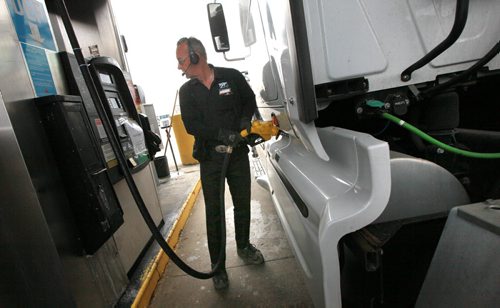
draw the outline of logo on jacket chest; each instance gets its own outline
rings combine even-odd
[[[232,91],[230,87],[228,82],[224,81],[223,82],[219,82],[218,85],[219,91],[219,95],[231,95],[232,93]]]

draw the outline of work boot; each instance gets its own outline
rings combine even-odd
[[[226,270],[224,269],[222,269],[212,278],[214,286],[216,290],[223,290],[228,288],[229,284],[228,276]]]
[[[260,264],[264,263],[264,258],[262,254],[254,245],[249,243],[245,248],[239,248],[238,247],[237,252],[240,258],[241,258],[248,264]]]

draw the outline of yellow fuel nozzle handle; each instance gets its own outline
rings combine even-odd
[[[240,133],[242,137],[246,137],[250,134],[254,134],[259,136],[265,140],[266,141],[270,140],[272,136],[276,136],[278,135],[280,131],[278,127],[274,125],[272,121],[264,121],[256,120],[252,122],[250,133],[249,134],[247,130],[246,129],[241,131],[241,133]]]

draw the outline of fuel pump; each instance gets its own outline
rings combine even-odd
[[[186,273],[196,278],[203,279],[211,278],[219,269],[221,264],[218,260],[211,272],[200,272],[193,269],[181,260],[167,244],[147,209],[130,171],[144,163],[140,155],[147,152],[145,145],[140,142],[134,143],[134,138],[138,137],[138,130],[133,123],[127,126],[126,121],[121,115],[124,108],[121,97],[113,92],[113,84],[121,81],[116,79],[114,80],[108,72],[114,69],[109,60],[94,60],[87,63],[84,58],[69,17],[64,0],[58,0],[57,4],[79,68],[83,76],[86,86],[86,90],[95,106],[90,106],[90,110],[95,110],[101,121],[100,123],[95,122],[94,129],[100,137],[103,130],[107,136],[107,140],[116,160],[117,166],[124,178],[136,203],[138,208],[154,238],[170,259]],[[255,145],[277,135],[279,131],[276,127],[258,122],[254,122],[249,132],[245,131],[241,133],[250,145]],[[221,213],[224,213],[224,188],[225,174],[234,144],[227,147],[221,178]],[[225,218],[223,214],[221,219],[222,235],[222,248],[219,255],[219,259],[225,249]],[[109,168],[111,154],[103,150]],[[132,143],[132,149],[129,148]]]
[[[117,136],[130,172],[145,174],[142,170],[147,166],[154,153],[148,144],[156,140],[147,137],[147,133],[153,134],[146,118],[138,113],[121,69],[114,59],[107,57],[97,57],[89,61],[90,71],[94,79],[99,81],[96,85],[106,99],[103,104],[104,114],[99,115],[86,89],[85,84],[76,80],[80,75],[72,71],[72,65],[75,59],[72,55],[64,52],[59,54],[64,66],[71,95],[56,95],[39,97],[35,99],[44,126],[62,177],[70,206],[73,212],[84,254],[94,254],[117,231],[119,239],[131,232],[132,218],[129,204],[119,204],[119,197],[123,198],[126,193],[117,182],[124,179],[108,137],[103,127],[103,119],[108,119],[112,124],[113,133]],[[129,269],[149,236],[146,229],[137,240],[132,243],[117,241],[122,252],[121,257],[125,262],[124,266]],[[158,209],[154,214],[155,221],[162,220]],[[130,218],[125,226],[123,216]],[[149,201],[150,209],[154,206]]]
[[[115,125],[112,125],[113,132],[119,136],[121,146],[128,163],[133,173],[140,171],[146,166],[153,153],[148,154],[149,142],[162,142],[154,138],[148,138],[148,134],[154,134],[148,125],[142,125],[147,121],[142,114],[138,113],[131,95],[125,95],[130,90],[117,61],[109,57],[97,57],[89,60],[89,71],[96,83],[96,87],[105,94],[105,102],[103,106],[106,116]],[[60,51],[59,56],[66,74],[70,93],[78,93],[81,97],[91,123],[92,130],[97,139],[113,184],[124,178],[119,170],[118,163],[103,125],[102,117],[98,113],[94,103],[84,81],[79,79],[80,73],[79,65],[74,55]]]
[[[93,135],[89,118],[80,97],[76,96],[58,96],[41,97],[36,99],[36,104],[39,110],[44,128],[51,146],[61,174],[79,232],[79,238],[85,254],[93,254],[123,223],[123,211],[114,190],[104,162],[103,155],[97,142]]]

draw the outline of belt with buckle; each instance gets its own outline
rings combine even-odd
[[[214,147],[215,151],[219,153],[232,153],[233,147],[225,145],[218,145]]]

